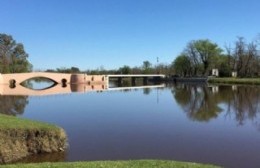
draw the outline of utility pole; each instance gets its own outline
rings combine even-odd
[[[157,69],[156,67],[157,71],[157,75],[158,74],[160,73],[159,68],[159,57],[157,57]]]

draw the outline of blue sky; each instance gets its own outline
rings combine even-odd
[[[15,40],[24,44],[26,50],[29,55],[29,60],[33,65],[35,70],[44,70],[50,68],[54,69],[62,67],[67,67],[76,66],[83,70],[103,67],[107,69],[113,69],[124,65],[139,66],[146,60],[150,61],[152,64],[156,64],[156,58],[159,57],[159,63],[171,63],[174,59],[184,48],[189,41],[200,39],[209,39],[218,44],[222,48],[226,44],[231,44],[235,41],[237,36],[243,36],[249,41],[254,39],[260,32],[260,0],[0,0],[0,33],[4,33],[12,35]]]

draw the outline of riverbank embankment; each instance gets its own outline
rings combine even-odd
[[[208,83],[215,83],[230,84],[245,84],[256,85],[260,85],[260,78],[208,78]]]
[[[63,151],[67,148],[67,135],[63,129],[54,125],[44,123],[10,116],[0,114],[0,163],[7,163],[15,161],[28,156],[32,154],[47,153]]]

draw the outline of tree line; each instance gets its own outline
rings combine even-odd
[[[183,50],[173,61],[172,63],[158,63],[154,65],[146,59],[141,66],[131,67],[127,65],[122,66],[115,70],[105,70],[104,68],[100,68],[95,70],[89,70],[85,72],[92,74],[141,74],[139,73],[148,74],[164,74],[168,76],[172,76],[175,75],[184,77],[205,76],[212,75],[212,69],[218,69],[220,77],[229,77],[232,75],[232,71],[236,73],[238,77],[260,77],[260,49],[259,51],[260,43],[260,35],[259,40],[255,40],[248,43],[246,41],[243,37],[238,37],[234,44],[227,46],[227,45],[223,48],[220,47],[215,43],[207,39],[193,40],[187,43],[186,47]]]
[[[211,75],[210,69],[211,70],[215,68],[219,70],[219,75],[223,77],[231,76],[232,71],[236,73],[238,77],[255,77],[260,76],[260,60],[259,43],[257,40],[247,43],[243,37],[238,37],[233,46],[227,46],[223,49],[216,44],[207,39],[205,40],[196,40],[189,42],[180,55],[176,57],[172,65],[175,71],[175,73],[181,76],[204,76]]]
[[[232,72],[236,72],[238,77],[260,77],[260,54],[259,50],[260,42],[260,35],[258,39],[247,43],[243,37],[238,37],[233,45],[227,45],[223,48],[220,47],[215,43],[207,39],[193,40],[187,43],[187,44],[181,53],[174,59],[172,63],[157,63],[153,65],[150,61],[146,60],[139,66],[131,67],[127,65],[111,70],[107,70],[102,67],[95,69],[87,70],[83,71],[76,67],[67,68],[65,67],[54,69],[49,69],[45,71],[49,72],[72,73],[103,74],[160,74],[164,74],[168,76],[176,75],[185,77],[204,76],[212,75],[211,72],[212,69],[219,69],[219,76],[223,77],[227,77],[231,76]],[[28,72],[32,71],[32,65],[28,60],[28,55],[24,49],[23,44],[17,43],[10,35],[0,34],[0,73],[11,73]]]

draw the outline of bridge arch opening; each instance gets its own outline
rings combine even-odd
[[[16,81],[14,79],[10,79],[12,80],[9,80],[9,87],[12,88],[12,89],[16,87]]]
[[[49,78],[38,76],[40,77],[34,77],[27,79],[20,83],[20,85],[26,88],[33,90],[45,90],[53,87],[57,85],[57,82]]]
[[[64,77],[61,81],[62,87],[67,87],[67,81]]]
[[[50,81],[56,84],[58,83],[58,82],[50,78],[42,76],[34,76],[36,77],[32,77],[25,80],[20,83],[21,84],[27,81],[33,80],[38,81],[42,81],[42,80],[46,81]]]

